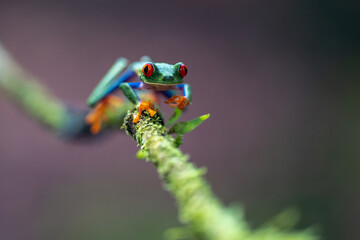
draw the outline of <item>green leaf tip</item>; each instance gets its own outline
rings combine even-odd
[[[199,117],[201,121],[202,120],[203,121],[208,119],[210,116],[209,112],[208,114],[203,115]]]
[[[210,117],[210,114],[206,114],[201,116],[186,122],[180,122],[176,124],[169,130],[169,134],[173,134],[173,133],[181,135],[192,131]]]

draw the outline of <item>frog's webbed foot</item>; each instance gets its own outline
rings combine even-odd
[[[108,117],[107,117],[106,113],[108,110],[112,110],[117,107],[123,106],[123,102],[121,98],[114,96],[110,95],[106,97],[96,105],[94,109],[87,115],[85,119],[86,123],[90,125],[90,130],[92,134],[97,134],[101,129],[102,123],[108,121]]]
[[[156,113],[157,111],[154,106],[151,102],[143,101],[141,101],[138,106],[138,112],[136,116],[134,117],[133,122],[133,123],[137,123],[140,119],[140,117],[142,113],[144,110],[148,112],[152,118]]]
[[[181,110],[184,110],[185,107],[190,104],[190,102],[188,98],[184,96],[174,95],[166,101],[164,102],[167,104],[171,107],[177,107]]]

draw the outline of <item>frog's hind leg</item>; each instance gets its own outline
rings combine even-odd
[[[117,107],[121,107],[123,103],[122,99],[113,95],[108,95],[98,103],[96,105],[94,109],[86,116],[85,121],[90,127],[90,130],[92,134],[96,134],[100,132],[102,125],[104,122],[108,122],[108,114],[107,116],[108,111],[114,111]]]
[[[123,82],[127,80],[134,74],[133,71],[127,70],[119,76],[119,75],[126,67],[128,63],[127,59],[123,58],[119,58],[113,65],[110,69],[101,80],[90,95],[88,99],[88,106],[93,107],[107,95],[113,91]]]
[[[98,133],[101,129],[102,123],[107,121],[107,117],[106,112],[122,105],[122,99],[109,94],[116,89],[121,82],[128,80],[134,73],[131,71],[127,70],[119,76],[120,73],[124,70],[127,65],[127,60],[124,58],[119,58],[101,80],[92,93],[88,99],[88,105],[95,108],[85,117],[86,123],[90,125],[91,132],[94,134]]]

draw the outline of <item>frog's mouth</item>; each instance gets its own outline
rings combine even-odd
[[[156,91],[166,91],[172,89],[174,89],[176,85],[180,84],[178,83],[173,83],[169,84],[165,83],[150,83],[144,82],[144,87],[147,89],[152,89]]]
[[[167,85],[171,86],[181,84],[184,82],[182,81],[180,81],[174,78],[170,77],[165,77],[160,80],[162,81],[145,81],[148,79],[144,79],[143,82],[150,85]]]
[[[157,86],[155,85],[164,86],[174,86],[182,83],[178,82],[180,83],[160,83],[146,82],[144,80],[144,84],[145,83],[148,85]]]

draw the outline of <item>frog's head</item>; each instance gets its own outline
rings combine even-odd
[[[142,81],[148,84],[167,85],[174,85],[183,83],[183,79],[187,73],[188,72],[188,68],[181,62],[178,63],[174,65],[169,64],[165,63],[155,63],[149,62],[144,64],[140,77]]]

